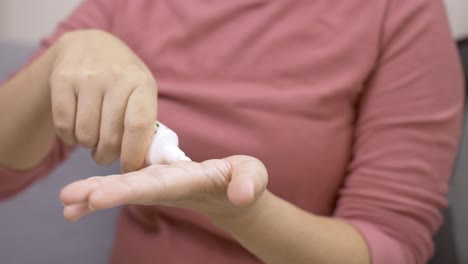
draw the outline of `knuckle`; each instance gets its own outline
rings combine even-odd
[[[140,81],[137,76],[133,75],[131,76],[119,76],[119,81],[123,83],[127,86],[133,90],[134,89],[137,87]]]
[[[130,86],[134,88],[135,88],[141,85],[140,84],[145,82],[146,81],[142,75],[143,74],[132,74],[132,75],[124,77],[124,82],[128,84]]]
[[[64,84],[70,83],[74,83],[80,85],[86,85],[90,83],[99,83],[108,78],[109,73],[105,70],[100,68],[101,67],[93,66],[82,65],[72,68],[68,67],[64,69],[58,69],[54,71],[50,78],[50,82],[52,87],[56,87],[58,88]]]
[[[73,123],[67,116],[64,112],[58,111],[59,112],[54,112],[54,125],[56,132],[63,140],[68,141],[73,137],[73,130],[74,126]]]
[[[78,82],[83,85],[87,85],[91,83],[94,83],[99,84],[106,80],[108,77],[108,72],[105,70],[98,67],[94,67],[84,66],[79,72],[78,70],[77,76]]]
[[[96,151],[93,155],[94,160],[99,164],[104,165],[110,164],[111,163],[118,159],[120,153],[121,139],[120,141],[117,137],[114,137],[110,138],[100,139],[98,145],[98,151]]]
[[[58,134],[62,136],[67,136],[67,137],[71,135],[73,131],[73,125],[68,122],[65,122],[61,120],[59,121],[55,121],[55,128]]]
[[[121,139],[119,135],[115,134],[111,134],[104,137],[100,140],[100,143],[104,149],[111,151],[117,151],[120,149],[121,145]]]
[[[133,69],[132,67],[128,65],[116,64],[116,65],[111,65],[109,73],[112,77],[114,81],[118,82],[122,82],[128,85],[134,85],[137,78],[136,76],[137,74]]]
[[[111,152],[107,152],[105,153],[95,154],[94,153],[93,158],[97,164],[102,165],[108,165],[117,160],[118,156],[119,155]]]
[[[63,84],[71,81],[75,79],[76,75],[72,70],[67,67],[65,68],[55,69],[51,75],[50,80],[51,85],[54,86]]]
[[[130,75],[133,75],[138,72],[139,69],[130,61],[124,63],[115,64],[110,67],[110,69],[116,74],[123,75],[127,76],[129,72],[133,74]]]
[[[88,138],[77,135],[77,139],[79,144],[84,147],[87,148],[94,148],[96,144],[95,145],[95,140],[90,137]]]
[[[139,81],[142,85],[150,87],[154,87],[156,86],[156,82],[152,75],[146,73],[142,71],[141,72],[140,76]]]
[[[115,64],[110,67],[110,69],[111,73],[115,76],[118,77],[125,76],[127,75],[129,71],[128,67],[125,66],[120,64]]]
[[[58,102],[55,102],[52,108],[53,110],[53,115],[54,119],[57,124],[67,124],[68,126],[69,112],[69,107],[66,103],[59,100]]]
[[[90,148],[94,148],[97,144],[98,139],[97,134],[98,133],[93,132],[94,128],[89,125],[85,124],[81,124],[76,126],[76,137],[79,144],[85,147]]]
[[[83,81],[94,81],[100,77],[98,76],[102,76],[103,73],[99,70],[97,69],[85,69],[80,72],[80,79]]]
[[[154,118],[149,114],[149,110],[144,107],[137,107],[139,108],[134,115],[126,120],[125,125],[126,129],[131,132],[142,132],[152,128],[154,124]]]
[[[124,83],[128,86],[135,87],[141,84],[151,83],[151,79],[146,72],[136,65],[132,63],[127,64],[119,65],[113,65],[111,68],[111,72],[114,77],[114,79]]]

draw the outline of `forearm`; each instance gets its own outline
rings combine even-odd
[[[242,245],[266,263],[270,264],[291,263],[357,263],[370,263],[368,248],[362,236],[349,224],[337,219],[317,216],[304,211],[266,191],[259,199],[254,206],[237,218],[213,218],[216,224],[232,234]]]
[[[53,143],[55,136],[52,119],[50,98],[49,79],[55,54],[55,48],[54,46],[45,52],[31,64],[0,87],[0,114],[0,165],[13,169],[22,170],[27,169],[35,165],[43,159],[48,153]]]

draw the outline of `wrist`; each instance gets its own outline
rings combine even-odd
[[[216,225],[222,228],[226,231],[230,232],[234,232],[238,229],[241,228],[245,229],[245,227],[250,225],[255,222],[262,221],[261,219],[265,219],[265,217],[271,210],[269,209],[274,207],[275,197],[272,193],[267,190],[265,190],[253,203],[245,207],[239,209],[236,213],[230,214],[221,214],[213,215],[209,216],[212,222]]]
[[[38,99],[41,98],[38,102],[42,102],[42,106],[41,109],[44,109],[44,113],[47,113],[47,117],[51,115],[51,98],[50,79],[53,72],[55,62],[58,55],[58,41],[57,41],[49,47],[34,63],[31,67],[27,69],[27,70],[31,76],[31,79],[36,79],[41,80],[40,85],[35,86],[38,90]],[[32,76],[37,74],[41,76]]]

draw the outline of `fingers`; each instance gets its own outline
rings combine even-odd
[[[93,158],[98,164],[105,165],[109,164],[118,159],[120,155],[124,126],[124,119],[128,98],[132,90],[125,87],[120,88],[116,86],[116,89],[112,89],[106,92],[103,103],[102,110],[100,130],[99,141],[97,146],[93,153]]]
[[[78,93],[77,111],[75,125],[75,136],[79,144],[87,148],[95,148],[99,140],[99,135],[101,115],[101,110],[103,98],[103,89],[97,85],[93,86],[92,83],[86,83],[81,86]],[[89,86],[82,86],[87,85]]]
[[[95,209],[106,209],[126,204],[154,205],[166,201],[171,201],[186,198],[196,193],[201,193],[201,187],[204,183],[202,178],[191,174],[185,169],[181,167],[163,166],[157,166],[157,168],[150,170],[143,170],[121,175],[119,178],[115,177],[112,181],[93,190],[89,195],[88,201],[91,207]],[[187,166],[189,162],[185,162]]]
[[[128,172],[140,169],[144,164],[146,153],[151,141],[152,136],[154,132],[154,124],[156,121],[156,89],[148,89],[143,87],[139,87],[133,91],[129,98],[124,119],[124,128],[121,152],[121,164],[123,172]]]
[[[77,204],[71,205],[64,207],[63,212],[64,218],[72,222],[77,220],[82,217],[91,213],[95,210],[90,209],[87,203],[80,203],[82,204]]]
[[[136,203],[145,200],[144,196],[148,196],[148,191],[157,192],[163,186],[155,186],[158,184],[149,177],[141,172],[134,172],[129,174],[117,175],[113,175],[102,177],[93,177],[83,180],[71,183],[62,189],[60,196],[62,203],[67,207],[80,204],[87,204],[87,207],[95,209],[105,209],[124,204]]]
[[[90,207],[97,209],[105,209],[125,204],[158,204],[162,202],[183,199],[206,192],[211,184],[206,178],[203,167],[199,163],[185,162],[179,162],[177,166],[154,166],[138,171],[125,174],[100,177],[93,177],[72,183],[63,188],[60,195],[62,202],[66,205],[78,204],[88,202]]]
[[[92,192],[89,197],[89,203],[90,207],[100,210],[114,207],[126,204],[151,204],[147,202],[155,198],[153,197],[164,189],[163,183],[155,178],[145,174],[136,172],[131,176],[122,176],[120,179],[113,181],[106,185]]]
[[[82,203],[87,203],[90,195],[93,191],[111,182],[120,177],[120,175],[111,175],[104,177],[91,177],[87,179],[74,182],[65,186],[62,190],[60,194],[60,199],[64,205],[70,205]]]
[[[155,81],[150,71],[144,66],[126,61],[122,64],[108,65],[90,60],[72,58],[68,53],[69,57],[63,56],[60,61],[56,63],[51,79],[53,119],[58,135],[68,144],[79,144],[87,148],[93,149],[93,157],[98,164],[108,164],[121,157],[122,171],[126,172],[139,170],[144,164],[144,159],[154,131],[154,124],[156,120],[156,106],[157,94]]]
[[[261,194],[266,187],[268,179],[267,172],[262,162],[257,159],[247,156],[233,156],[225,159],[231,164],[231,179],[227,191],[228,198],[233,205],[244,206],[249,204],[254,201],[257,196]]]
[[[74,133],[75,127],[76,99],[77,100],[74,88],[64,74],[56,73],[54,77],[51,78],[51,91],[52,111],[53,121],[56,131],[57,135],[67,144],[72,145],[76,144],[75,131]]]
[[[61,200],[66,206],[66,219],[75,219],[76,215],[81,215],[89,212],[85,207],[68,207],[74,205],[87,204],[91,210],[97,210],[106,209],[126,204],[155,205],[160,204],[207,211],[220,210],[228,210],[232,205],[239,206],[245,206],[250,204],[262,194],[266,187],[268,179],[267,172],[263,164],[257,159],[246,156],[234,156],[221,160],[211,160],[200,163],[182,161],[169,165],[161,165],[151,166],[141,170],[125,174],[119,174],[102,177],[94,177],[69,184],[61,191]],[[226,203],[226,196],[230,203]]]

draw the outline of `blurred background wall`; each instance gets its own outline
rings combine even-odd
[[[9,40],[26,44],[36,43],[43,36],[51,31],[56,23],[65,17],[81,0],[42,0],[38,1],[30,0],[2,0],[0,3],[0,39]],[[452,28],[453,33],[456,38],[468,37],[468,0],[445,0]]]
[[[39,39],[52,31],[57,22],[66,17],[69,12],[81,1],[79,0],[0,0],[0,39],[18,42],[25,44],[37,43]]]
[[[449,15],[450,22],[452,27],[452,31],[455,37],[459,39],[468,37],[468,0],[445,0],[445,1]]]

